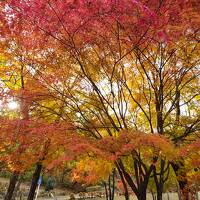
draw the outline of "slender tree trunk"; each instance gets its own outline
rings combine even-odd
[[[176,122],[179,122],[181,112],[180,114],[180,90],[178,89],[178,85],[176,82],[176,96],[175,97],[176,101],[175,105],[176,109]]]
[[[160,192],[161,191],[157,192],[157,196],[156,194],[157,200],[162,200],[162,195],[160,193]],[[159,188],[158,190],[160,190]]]
[[[18,195],[20,188],[20,186],[22,181],[22,177],[20,176],[18,179],[18,181],[13,194],[13,199],[16,199],[14,198]]]
[[[124,188],[124,194],[125,200],[129,200],[129,195],[128,188],[126,183],[122,172],[117,163],[116,167],[117,166],[118,171],[121,178],[122,183]]]
[[[115,185],[115,177],[114,179],[115,174],[115,170],[114,169],[111,175],[109,175],[108,182],[108,188],[107,190],[106,183],[105,184],[105,188],[107,192],[108,198],[110,200],[114,200]]]
[[[160,170],[159,181],[157,185],[156,183],[157,187],[157,200],[162,200],[163,191],[164,183],[164,173],[165,161],[163,160],[161,160]]]
[[[147,198],[147,191],[148,179],[146,179],[140,186],[139,193],[137,194],[136,195],[138,199],[139,200],[146,200]]]
[[[155,194],[154,193],[151,189],[150,191],[152,198],[152,200],[156,200]]]
[[[126,172],[122,163],[120,163],[119,162],[121,174],[122,172],[127,183],[131,188],[133,192],[134,192],[138,199],[139,200],[146,200],[147,192],[147,187],[149,180],[151,174],[155,166],[153,165],[147,170],[145,171],[145,175],[143,176],[141,176],[141,173],[139,169],[139,171],[138,184],[136,185],[129,173]],[[136,167],[140,169],[140,167],[141,166],[138,166]],[[135,172],[137,170],[136,168]]]
[[[125,200],[129,200],[129,194],[127,189],[124,194]]]
[[[157,195],[157,200],[162,200],[163,189],[162,184],[159,188]]]
[[[106,196],[106,200],[110,200],[108,198],[108,194],[107,185],[105,181],[104,184],[105,192]]]
[[[11,200],[14,192],[15,188],[19,175],[17,172],[13,172],[13,173],[10,178],[9,186],[6,193],[4,200]]]
[[[177,183],[177,187],[178,199],[181,200],[181,196],[180,189],[179,185]]]
[[[147,194],[146,195],[146,190],[144,189],[140,191],[139,195],[137,195],[138,200],[146,200]]]
[[[147,196],[147,187],[145,190],[145,186],[141,186],[141,188],[138,194],[136,194],[138,200],[146,200]]]
[[[156,92],[155,90],[155,103],[157,119],[157,132],[161,135],[163,135],[164,131],[164,127],[163,110],[164,104],[163,95],[163,91],[164,87],[163,78],[162,73],[163,75],[162,68],[160,68],[159,71],[159,88]],[[163,183],[164,169],[164,162],[165,161],[161,160],[161,166],[160,175],[159,179],[157,179],[157,175],[155,173],[154,177],[155,183],[156,181],[157,196],[157,200],[162,200],[163,187],[164,181]],[[156,173],[156,171],[154,172]]]
[[[113,200],[111,198],[112,194],[111,187],[111,175],[109,175],[108,184],[108,190],[109,194],[108,192],[109,196],[109,200]]]
[[[167,200],[170,200],[169,193],[168,191],[167,194]]]
[[[189,191],[187,187],[187,179],[185,178],[182,180],[177,180],[179,185],[180,190],[180,194],[181,200],[189,200]],[[181,114],[180,111],[180,100],[181,94],[179,88],[178,90],[179,85],[177,81],[176,83],[176,97],[175,95],[176,103],[175,105],[176,109],[176,120],[177,124],[179,122],[180,114]],[[179,175],[178,171],[180,170],[180,166],[176,164],[173,163],[172,166],[174,170],[177,177],[179,176]],[[184,165],[181,161],[180,164],[183,168],[184,166]],[[182,177],[185,177],[185,174],[182,174]],[[177,140],[176,142],[178,142]]]
[[[37,163],[32,179],[32,181],[28,196],[27,200],[33,200],[34,198],[35,193],[37,186],[37,185],[40,175],[42,168],[42,164],[38,163]]]

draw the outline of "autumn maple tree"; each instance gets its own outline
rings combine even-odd
[[[63,149],[63,143],[66,133],[74,130],[72,123],[60,123],[59,121],[60,117],[54,118],[51,113],[51,118],[48,117],[48,113],[45,114],[38,111],[38,102],[44,102],[51,101],[51,96],[47,89],[41,84],[36,72],[32,70],[27,60],[28,57],[24,57],[25,49],[16,46],[20,44],[15,40],[7,42],[6,40],[1,47],[6,48],[2,54],[1,73],[1,85],[4,90],[2,93],[2,108],[6,107],[9,101],[14,101],[18,106],[15,111],[10,111],[6,108],[4,114],[1,118],[2,125],[1,126],[1,161],[4,165],[4,169],[13,173],[11,177],[7,193],[4,199],[9,199],[12,197],[16,183],[20,175],[29,170],[35,165],[36,165],[35,173],[33,175],[32,185],[30,189],[29,199],[33,198],[37,184],[37,181],[40,175],[42,168],[47,168],[50,163],[62,153]],[[56,155],[55,155],[54,151],[58,151]],[[28,157],[32,160],[27,159]]]
[[[77,162],[77,172],[83,175],[84,170],[88,171],[88,176],[84,177],[88,181],[106,178],[104,173],[99,177],[98,168],[94,171],[87,167],[87,159],[86,152],[96,155],[93,161],[94,165],[104,159],[113,164],[118,171],[124,185],[126,199],[128,199],[128,185],[140,200],[145,200],[149,178],[153,177],[156,187],[157,199],[161,200],[164,186],[170,166],[174,169],[183,199],[188,199],[188,186],[190,179],[186,176],[188,168],[187,159],[176,154],[178,148],[184,148],[192,142],[197,149],[191,147],[190,151],[199,150],[195,142],[199,136],[200,119],[199,114],[199,39],[199,29],[200,21],[198,0],[190,0],[154,0],[146,1],[128,0],[124,1],[108,0],[76,0],[62,1],[40,0],[24,1],[8,0],[1,2],[2,35],[13,52],[17,43],[16,49],[23,48],[23,59],[25,59],[25,66],[29,66],[28,71],[34,74],[30,80],[30,90],[25,94],[30,95],[33,103],[33,115],[43,116],[46,120],[55,121],[59,118],[74,124],[78,135],[84,136],[81,140],[70,141],[72,145],[65,148],[70,147],[73,152],[79,159],[74,158]],[[39,84],[39,94],[35,85]],[[40,99],[42,93],[45,99]],[[111,171],[107,170],[107,177]],[[195,162],[192,170],[196,168]],[[16,38],[14,44],[12,38]],[[37,93],[40,97],[32,94]]]

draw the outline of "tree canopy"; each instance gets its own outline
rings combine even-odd
[[[200,8],[198,0],[102,0],[34,0],[30,1],[6,0],[0,2],[0,43],[1,47],[0,54],[1,119],[0,134],[0,143],[1,161],[6,169],[19,174],[23,171],[29,170],[36,164],[48,169],[63,166],[68,162],[73,162],[72,178],[89,183],[95,183],[106,180],[112,174],[113,168],[117,170],[124,187],[126,199],[128,199],[128,185],[140,200],[145,200],[149,182],[153,180],[157,193],[157,199],[161,200],[165,184],[173,170],[182,193],[183,198],[188,199],[189,188],[199,186],[199,156],[200,116],[199,111],[200,96],[199,89],[200,61],[199,52],[200,48],[199,37],[200,17],[199,12]],[[18,110],[10,111],[6,105],[11,101],[17,102]],[[26,160],[28,155],[32,158],[31,162]]]

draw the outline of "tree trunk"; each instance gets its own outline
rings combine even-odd
[[[147,197],[146,190],[143,190],[143,193],[142,191],[138,194],[140,195],[137,195],[138,200],[146,200],[146,195]]]
[[[159,181],[157,185],[156,183],[157,187],[156,185],[157,189],[157,200],[162,200],[163,191],[164,183],[164,171],[165,161],[163,160],[161,160],[161,169],[160,170]]]
[[[109,200],[112,200],[112,196],[111,183],[111,175],[109,175],[108,182],[108,190]]]
[[[170,200],[169,192],[167,192],[167,200]]]
[[[153,191],[154,190],[150,190],[151,196],[152,196],[152,200],[156,200],[156,197]]]
[[[121,170],[118,165],[116,165],[121,178],[124,189],[124,194],[125,200],[129,200],[129,194],[126,182],[125,181],[124,177],[121,171]]]
[[[11,200],[13,196],[14,191],[19,175],[17,172],[15,172],[11,175],[10,179],[9,186],[6,193],[4,200]]]
[[[18,181],[13,193],[13,199],[15,199],[16,195],[17,197],[20,190],[20,186],[22,181],[22,177],[20,177],[19,176]]]
[[[181,194],[179,185],[177,183],[177,187],[178,199],[181,200]]]
[[[136,184],[131,176],[125,169],[123,164],[120,159],[118,164],[117,162],[117,168],[119,172],[122,179],[122,181],[124,176],[124,179],[130,187],[135,194],[137,196],[138,200],[146,200],[147,188],[150,176],[152,172],[155,167],[154,165],[151,165],[150,168],[145,171],[145,175],[141,176],[138,177],[139,182],[138,180],[137,186]],[[140,176],[141,172],[140,171],[141,167],[141,163],[138,163],[140,164],[136,166],[135,172],[138,171]],[[137,161],[140,162],[140,161],[141,160]],[[139,167],[139,171],[138,170]]]
[[[37,163],[32,179],[32,181],[28,196],[27,200],[33,200],[34,198],[35,193],[37,186],[37,185],[40,175],[42,169],[42,165],[38,163]]]
[[[161,188],[160,188],[157,194],[157,200],[162,200],[163,189]]]
[[[105,192],[106,196],[106,200],[110,200],[108,199],[109,197],[108,196],[107,183],[105,181],[104,183]]]

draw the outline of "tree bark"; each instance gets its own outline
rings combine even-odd
[[[156,197],[153,191],[154,190],[150,190],[151,196],[152,196],[152,200],[156,200]]]
[[[104,183],[105,192],[106,196],[106,200],[110,200],[108,199],[109,197],[108,196],[107,183],[105,181]]]
[[[121,170],[118,165],[117,163],[116,165],[121,178],[124,189],[125,192],[124,193],[125,200],[129,200],[129,194],[126,182],[125,181],[123,174],[121,171]]]
[[[13,172],[13,173],[10,178],[9,186],[6,193],[4,200],[11,200],[14,192],[15,188],[19,175],[17,172]]]
[[[142,188],[139,194],[140,195],[137,195],[138,200],[146,200],[146,195],[147,197],[146,190],[147,192],[146,188],[143,188],[143,190]]]
[[[170,200],[169,192],[167,192],[167,200]]]
[[[109,175],[108,182],[108,188],[109,200],[112,200],[112,196],[111,185],[111,175]]]
[[[157,193],[157,200],[162,200],[163,189],[163,185],[160,185],[160,186]]]
[[[42,168],[42,164],[38,163],[37,163],[32,179],[32,181],[28,196],[27,200],[33,200],[34,198],[35,193],[37,186],[37,185],[40,175]]]
[[[162,200],[163,195],[164,181],[164,177],[165,171],[164,169],[165,165],[165,161],[163,160],[161,160],[160,167],[159,178],[157,178],[156,171],[155,169],[154,172],[154,179],[156,184],[157,196],[157,200]]]
[[[23,177],[19,176],[17,184],[15,187],[13,194],[13,199],[15,199],[16,195],[17,197],[20,190],[20,186],[22,181],[22,178]]]

